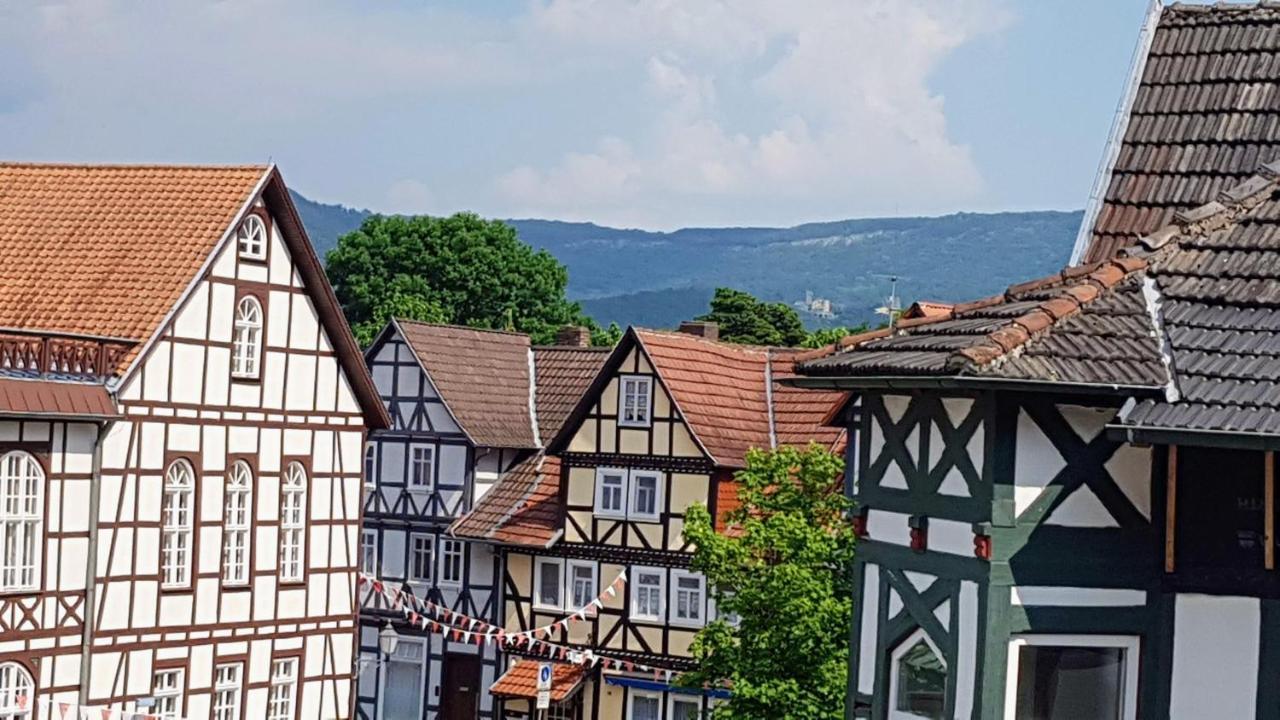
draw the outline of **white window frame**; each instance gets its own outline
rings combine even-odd
[[[186,458],[179,458],[170,463],[165,472],[162,494],[161,585],[163,589],[180,589],[190,587],[195,518],[195,473],[192,465]]]
[[[243,682],[244,664],[240,662],[220,663],[215,665],[211,715],[212,720],[240,720],[240,712],[243,699]],[[221,675],[224,670],[234,672],[234,680],[226,679]],[[224,693],[229,693],[231,702],[229,706],[224,702]]]
[[[592,561],[569,560],[566,564],[565,573],[565,597],[566,608],[577,610],[582,609],[598,596],[599,590],[598,565]],[[576,580],[575,569],[584,568],[589,569],[591,576],[591,590],[585,603],[577,603],[575,596],[575,586]]]
[[[246,461],[238,460],[229,468],[224,487],[224,497],[222,557],[222,584],[229,586],[244,586],[250,583],[251,570],[254,501],[252,490],[254,482],[254,474]],[[241,555],[236,559],[237,551]]]
[[[664,495],[663,489],[664,483],[664,473],[653,470],[632,469],[629,476],[628,510],[627,515],[628,519],[653,522],[658,522],[663,511]],[[639,486],[637,478],[654,478],[654,513],[641,512],[635,508]]]
[[[657,704],[658,716],[660,720],[663,715],[663,710],[662,693],[659,692],[631,689],[628,695],[627,710],[627,720],[635,720],[635,702],[637,698],[653,699]]]
[[[675,711],[677,703],[685,703],[694,705],[698,708],[694,717],[699,720],[704,717],[705,713],[700,696],[670,692],[668,695],[667,712],[666,717],[670,720],[675,720]]]
[[[34,679],[24,666],[16,662],[11,661],[0,663],[0,718],[7,720],[29,720],[35,717],[36,699],[36,688]],[[26,697],[25,707],[20,707],[17,699],[20,695]]]
[[[533,606],[537,609],[560,610],[564,608],[566,599],[565,594],[566,577],[564,560],[559,558],[536,557],[534,565],[534,573],[532,593],[533,597]],[[553,566],[557,568],[558,578],[556,585],[559,595],[555,602],[547,602],[542,595],[542,570],[543,566]]]
[[[408,561],[406,575],[410,584],[423,588],[430,587],[435,572],[436,552],[436,536],[429,533],[410,533],[408,544]],[[418,564],[416,556],[419,550],[418,545],[419,541],[424,541],[428,560],[426,564],[428,575],[424,576],[419,576],[416,571]]]
[[[594,512],[595,516],[606,517],[625,518],[627,514],[627,508],[629,484],[629,472],[626,468],[608,467],[596,467],[596,478]],[[609,476],[618,477],[620,481],[618,489],[619,508],[613,509],[604,507],[604,479]]]
[[[377,443],[371,441],[366,443],[365,454],[363,460],[363,472],[364,470],[363,484],[366,489],[371,491],[376,488],[378,469],[378,452]]]
[[[648,567],[633,567],[628,574],[628,584],[631,588],[629,618],[633,621],[648,623],[664,623],[666,619],[666,609],[668,582],[667,572],[664,568]],[[639,605],[639,593],[642,587],[640,580],[642,574],[657,574],[659,581],[657,596],[658,610],[656,615],[640,615],[637,609]]]
[[[670,579],[669,614],[669,624],[688,627],[701,627],[706,624],[708,612],[707,607],[707,584],[705,576],[700,574],[678,569],[672,569]],[[679,613],[679,595],[682,591],[680,585],[680,579],[692,579],[698,581],[698,618],[680,618]]]
[[[156,702],[152,714],[163,720],[176,720],[183,717],[184,711],[183,707],[185,680],[185,670],[181,668],[156,668],[153,674],[152,696]],[[167,682],[162,686],[160,682],[161,675],[173,678],[172,682]]]
[[[437,586],[458,587],[462,585],[467,560],[465,542],[457,539],[441,537],[437,546],[438,563],[437,570]],[[457,556],[458,577],[452,578],[446,570],[450,556]],[[456,548],[456,553],[450,552],[450,548]]]
[[[0,547],[6,547],[11,539],[17,544],[20,556],[16,564],[10,565],[7,560],[0,560],[0,592],[23,592],[39,590],[44,547],[43,533],[45,477],[44,469],[32,453],[16,450],[0,455]]]
[[[360,571],[375,578],[379,578],[378,545],[377,531],[369,529],[364,529],[361,535],[360,558]]]
[[[293,461],[288,464],[281,488],[280,541],[280,574],[282,582],[302,582],[305,577],[306,556],[308,476],[301,462]]]
[[[899,660],[922,639],[936,655],[944,668],[948,670],[947,679],[948,684],[952,681],[945,655],[930,636],[922,628],[916,630],[894,648],[890,655],[890,668],[888,714],[888,720],[919,720],[919,715],[897,710],[898,689],[900,673],[899,668]]]
[[[269,235],[266,224],[255,212],[246,216],[237,228],[235,235],[238,254],[240,258],[255,260],[265,260],[269,241]]]
[[[233,379],[259,379],[261,371],[261,361],[263,340],[264,312],[261,300],[250,294],[245,294],[236,301],[234,316],[234,328],[231,366]],[[250,314],[251,309],[256,318]]]
[[[1124,677],[1121,689],[1123,705],[1122,720],[1136,720],[1137,714],[1139,689],[1138,685],[1140,658],[1140,637],[1132,635],[1025,634],[1013,636],[1009,641],[1008,654],[1008,673],[1006,680],[1006,717],[1014,717],[1017,701],[1017,685],[1020,649],[1024,646],[1043,646],[1105,648],[1118,648],[1124,650]]]
[[[271,664],[270,686],[268,696],[268,713],[267,720],[295,720],[297,713],[297,690],[300,664],[298,657],[274,658]],[[282,667],[290,668],[285,674],[277,671]]]
[[[651,427],[653,418],[653,377],[642,375],[619,375],[617,422],[620,427]],[[628,383],[640,383],[643,387],[643,397],[645,401],[645,414],[643,418],[627,419]],[[640,393],[635,393],[636,397],[640,397]]]
[[[418,493],[431,491],[434,487],[435,451],[435,445],[414,443],[409,445],[409,454],[408,473],[405,479],[406,487],[410,492]],[[417,482],[419,462],[417,456],[418,451],[425,451],[427,457],[425,461],[425,484]]]

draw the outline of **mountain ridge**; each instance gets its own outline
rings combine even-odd
[[[550,252],[569,268],[569,295],[599,322],[668,327],[704,311],[715,286],[728,286],[748,291],[765,300],[802,305],[807,292],[831,303],[835,318],[802,311],[807,326],[853,325],[877,320],[875,309],[884,303],[894,276],[904,305],[916,299],[960,301],[997,293],[1011,284],[1059,270],[1067,261],[1083,212],[1050,210],[991,213],[958,213],[934,217],[867,218],[811,222],[784,228],[751,226],[683,228],[671,231],[613,228],[592,223],[524,218],[508,220],[525,242]],[[294,199],[317,252],[323,256],[343,233],[356,229],[370,211],[314,202],[294,192]],[[981,272],[958,272],[968,266]]]

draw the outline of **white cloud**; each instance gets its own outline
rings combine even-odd
[[[983,182],[967,149],[949,136],[943,99],[929,90],[929,77],[954,49],[1001,24],[1002,0],[698,0],[541,0],[501,10],[485,4],[432,5],[416,1],[350,4],[332,0],[227,0],[203,3],[136,3],[125,0],[65,0],[60,2],[0,3],[0,65],[16,72],[0,76],[0,157],[81,161],[279,162],[294,186],[328,200],[392,211],[473,209],[493,215],[555,217],[660,228],[699,223],[777,223],[874,213],[954,210],[982,192]]]
[[[979,195],[984,184],[967,149],[948,137],[943,100],[928,89],[929,76],[954,48],[1003,22],[1001,9],[984,0],[937,2],[931,0],[774,2],[766,0],[688,4],[661,0],[554,0],[535,9],[534,22],[564,46],[601,47],[644,68],[653,109],[626,141],[631,151],[616,158],[625,165],[628,195],[599,194],[592,186],[610,172],[608,155],[594,154],[593,172],[574,171],[583,156],[577,149],[541,169],[522,165],[519,183],[498,183],[510,201],[535,213],[664,226],[698,222],[786,222],[805,212],[831,216],[949,208]],[[668,218],[651,214],[660,208],[686,206]],[[721,101],[721,86],[734,96],[731,107]]]

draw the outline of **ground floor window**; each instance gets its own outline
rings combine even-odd
[[[916,720],[922,718],[937,720],[944,718],[946,688],[947,684],[947,668],[943,654],[926,632],[918,629],[892,651],[890,659],[890,720]]]
[[[1016,720],[1063,720],[1086,717],[1101,720],[1135,720],[1137,712],[1138,655],[1139,641],[1136,636],[1064,635],[1025,635],[1016,637],[1010,643],[1006,717]]]
[[[427,649],[425,641],[410,639],[402,636],[386,663],[382,678],[381,706],[379,716],[384,720],[420,720],[425,689]]]
[[[153,680],[153,689],[152,694],[155,700],[155,705],[152,714],[165,720],[170,720],[182,717],[183,713],[182,700],[184,685],[183,679],[184,673],[181,669],[156,670]]]
[[[239,664],[225,664],[216,666],[215,671],[213,706],[213,720],[240,720],[240,707],[243,665]]]
[[[669,701],[668,720],[698,720],[702,717],[701,710],[701,699],[694,696],[683,696],[676,694],[672,694]]]
[[[298,673],[298,660],[294,658],[273,660],[270,690],[268,701],[268,720],[292,720],[295,716],[295,709]]]
[[[630,695],[627,720],[661,720],[661,695],[657,693],[634,691]]]

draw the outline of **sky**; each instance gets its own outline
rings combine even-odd
[[[75,162],[278,163],[289,185],[312,199],[389,212],[444,214],[466,209],[494,217],[538,217],[653,229],[704,226],[779,225],[844,218],[1082,207],[1088,198],[1149,0],[481,0],[235,0],[165,3],[119,0],[0,3],[0,159]]]

